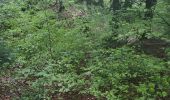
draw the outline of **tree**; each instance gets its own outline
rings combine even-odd
[[[111,4],[110,9],[114,11],[122,9],[121,8],[121,4],[120,0],[112,0]]]
[[[1,40],[0,43],[0,69],[1,67],[4,63],[10,62],[11,58],[11,54],[10,51]]]
[[[151,18],[153,18],[154,12],[153,6],[154,8],[155,4],[156,6],[157,0],[147,0],[145,1],[147,12],[146,10],[145,17],[146,19]]]

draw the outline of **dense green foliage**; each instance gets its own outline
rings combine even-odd
[[[170,4],[169,0],[4,0],[0,0],[0,70],[0,99],[4,99],[7,96],[13,100],[62,100],[89,100],[88,98],[103,100],[170,100],[170,33]]]

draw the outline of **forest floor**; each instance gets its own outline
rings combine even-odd
[[[16,98],[20,98],[20,94],[21,94],[20,88],[25,87],[27,87],[27,85],[24,81],[20,80],[16,81],[17,80],[13,79],[9,76],[10,77],[0,77],[0,100],[11,100],[15,97]],[[78,92],[76,93],[71,92],[69,93],[63,93],[57,94],[53,94],[53,96],[51,96],[51,100],[96,100],[98,99],[94,96],[87,94],[79,94]],[[9,87],[9,85],[14,85],[12,86],[18,85],[20,84],[20,86],[14,88],[19,88],[15,90],[14,90]]]

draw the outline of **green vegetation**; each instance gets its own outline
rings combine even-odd
[[[0,0],[0,99],[5,100],[90,100],[170,100],[170,15],[170,4],[169,0]]]

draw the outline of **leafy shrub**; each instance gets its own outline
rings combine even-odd
[[[132,49],[126,47],[122,47],[115,50],[111,50],[113,49],[107,51],[103,50],[101,52],[97,53],[92,57],[94,57],[90,62],[88,65],[89,67],[85,70],[87,70],[91,77],[89,92],[96,96],[103,97],[105,97],[110,100],[111,99],[133,99],[142,97],[149,98],[154,98],[154,96],[166,96],[168,91],[165,89],[168,89],[169,79],[166,75],[164,76],[161,75],[164,71],[166,69],[165,64],[162,60],[147,56],[143,54],[139,54],[135,53]],[[162,82],[162,80],[166,81],[167,82]]]
[[[159,23],[163,20],[158,16],[154,15],[152,19],[148,20],[144,19],[145,11],[144,2],[138,1],[134,2],[130,7],[121,7],[124,3],[120,4],[120,10],[112,12],[108,10],[109,0],[104,0],[104,4],[108,4],[106,8],[104,8],[88,5],[88,9],[80,4],[75,4],[74,0],[64,0],[63,3],[66,8],[64,10],[66,15],[59,14],[55,9],[56,5],[55,4],[56,0],[45,0],[41,1],[35,0],[12,0],[0,5],[1,7],[0,16],[2,20],[0,20],[0,27],[1,31],[0,35],[6,43],[0,42],[0,67],[7,65],[12,59],[12,54],[9,48],[12,48],[16,54],[16,58],[13,64],[8,65],[15,67],[18,63],[19,64],[17,68],[14,69],[11,76],[14,83],[8,84],[8,88],[19,93],[18,97],[12,97],[16,99],[30,100],[50,99],[54,96],[58,96],[58,94],[87,94],[94,95],[97,99],[119,100],[124,100],[128,99],[133,100],[164,99],[169,96],[170,82],[169,73],[169,48],[159,48],[162,50],[166,49],[167,56],[168,59],[161,59],[145,54],[143,52],[136,52],[134,46],[141,46],[137,44],[134,45],[133,42],[142,42],[142,39],[146,38],[162,38],[165,40],[169,40],[169,34],[163,35],[169,32],[168,27],[165,23]],[[161,15],[166,15],[167,21],[169,14],[165,14],[168,7],[164,8],[163,6],[168,4],[160,0],[155,11],[162,12]]]

